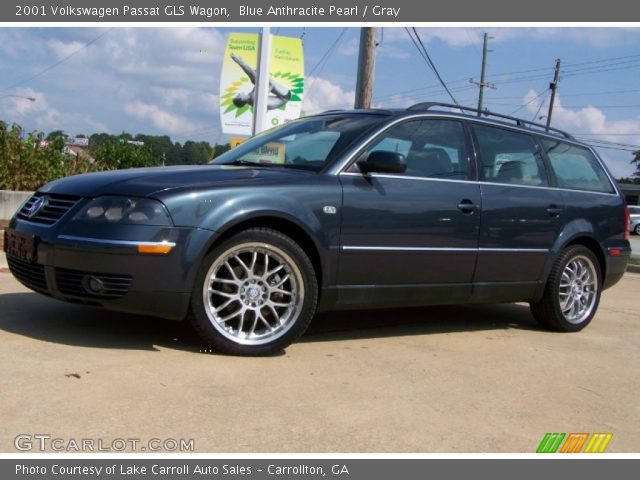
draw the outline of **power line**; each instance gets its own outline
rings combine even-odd
[[[583,62],[573,63],[569,62],[565,62],[565,65],[572,66],[578,65],[582,65],[598,63],[609,62],[609,61],[620,60],[630,58],[636,58],[640,57],[640,54],[632,54],[634,55],[629,55],[618,57],[611,57],[603,59],[596,60]]]
[[[620,151],[635,152],[640,150],[640,147],[633,149],[624,148],[620,147],[607,146],[590,144],[589,145],[595,148],[598,148],[607,149]]]
[[[10,86],[0,90],[0,92],[4,92],[12,89],[24,84],[41,76],[47,72],[55,68],[68,60],[78,53],[91,45],[99,40],[113,30],[113,26],[106,31],[102,33],[76,50],[70,54],[51,65],[45,68],[39,72]]]
[[[544,104],[544,101],[541,101],[538,108],[531,121],[533,122],[537,120],[541,110]],[[539,117],[542,118],[544,117]],[[547,91],[549,91],[548,89]]]
[[[640,89],[634,89],[630,90],[606,91],[590,92],[568,93],[563,93],[562,97],[570,97],[589,96],[612,95],[617,94],[640,93]],[[517,100],[522,99],[522,96],[500,96],[496,97],[492,97],[493,100]]]
[[[591,107],[601,109],[629,108],[640,108],[640,104],[620,105],[605,105],[590,104],[586,105],[563,105],[564,108],[571,108],[578,109]],[[521,105],[520,109],[529,104],[522,105],[522,104],[509,103],[491,102],[492,105],[501,106],[514,106]],[[546,90],[542,93],[544,93],[548,90]]]
[[[322,65],[318,73],[318,75],[321,73],[324,67],[327,63],[330,56],[331,56],[337,45],[348,29],[349,28],[344,28],[333,43],[327,50],[325,53],[311,70],[307,77],[310,79],[317,69]],[[312,86],[315,82],[317,76],[312,78],[306,90],[307,96]]]
[[[430,57],[415,27],[412,28],[414,34],[416,38],[414,39],[409,29],[406,26],[405,29],[423,58],[436,76],[440,83],[454,103],[459,106],[458,102],[453,95],[442,78],[436,67],[434,63]]]
[[[507,115],[511,116],[523,108],[527,107],[529,105],[539,98],[549,90],[550,89],[545,89],[539,94],[530,100],[525,104],[520,105],[517,109]],[[499,105],[501,104],[492,103],[495,105]]]
[[[608,145],[623,147],[627,147],[631,148],[640,149],[640,146],[632,144],[615,142],[604,140],[584,139],[591,143],[599,143],[603,144]],[[577,137],[575,138],[579,138],[581,137]]]
[[[609,69],[607,65],[597,65],[600,64],[610,64],[615,61],[639,57],[640,55],[627,55],[629,56],[614,57],[585,62],[565,63],[571,67],[586,65],[596,65],[592,70],[582,69],[569,70],[561,76],[568,77],[621,69],[637,68],[637,65],[629,65],[619,68]],[[544,80],[548,78],[548,73],[496,80],[501,77],[526,73],[540,72],[544,71],[548,72],[551,68],[545,67],[499,73],[487,75],[487,78],[497,82],[501,85],[528,82],[538,80]],[[374,100],[378,102],[402,95],[410,95],[416,99],[431,96],[439,91],[441,87],[437,84],[397,91],[383,95],[374,96]],[[562,97],[633,93],[640,92],[640,90],[619,90],[615,91],[588,92],[571,94],[565,93]],[[428,63],[417,43],[406,27],[405,29],[421,57]],[[468,83],[468,76],[463,79],[448,81],[449,85]],[[451,89],[452,92],[462,92],[477,88],[472,86],[457,88]],[[522,97],[494,97],[494,99],[514,99]],[[350,105],[345,103],[333,106],[337,107]],[[415,92],[423,92],[416,96]],[[516,106],[519,104],[511,104],[510,106]],[[567,107],[571,108],[583,108],[581,107]]]

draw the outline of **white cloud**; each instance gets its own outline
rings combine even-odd
[[[326,79],[319,77],[308,77],[307,83],[302,109],[305,114],[314,113],[329,109],[338,108],[352,108],[354,103],[355,95],[355,91],[351,90],[345,90],[338,85]]]
[[[58,59],[64,58],[76,52],[76,55],[82,55],[85,50],[81,50],[84,45],[84,43],[78,41],[64,42],[58,39],[51,39],[48,43],[49,48],[54,54]]]
[[[158,129],[168,134],[178,134],[186,131],[195,130],[199,128],[197,124],[178,114],[173,113],[163,109],[156,105],[136,101],[132,103],[125,105],[124,110],[126,114],[142,120],[149,120]]]
[[[18,122],[28,129],[62,129],[71,134],[104,131],[128,131],[154,134],[154,128],[166,133],[191,131],[201,125],[217,125],[219,100],[217,93],[219,67],[226,38],[217,28],[129,28],[113,29],[93,43],[86,45],[108,30],[101,28],[30,29],[0,29],[0,65],[5,72],[12,72],[13,76],[6,76],[2,86],[14,84],[39,72],[56,61],[80,50],[61,65],[47,71],[45,75],[25,85],[36,88],[15,88],[5,93],[36,97],[36,102],[10,97],[0,100],[0,118],[9,122]]]
[[[603,140],[608,142],[621,143],[631,145],[640,145],[640,119],[609,120],[603,111],[591,105],[578,109],[565,108],[562,104],[561,97],[557,95],[554,104],[552,120],[552,126],[566,131],[587,140]],[[629,176],[634,170],[630,162],[633,157],[631,152],[614,150],[596,147],[615,177]],[[548,109],[548,99],[541,104],[536,98],[539,93],[534,90],[530,90],[523,99],[523,103],[528,104],[527,109],[534,113],[540,110],[544,116]]]
[[[80,133],[89,134],[96,132],[109,132],[109,128],[104,122],[96,120],[88,113],[61,110],[53,107],[44,93],[30,88],[17,88],[14,95],[5,98],[0,111],[0,116],[22,124],[28,130],[38,129],[45,132],[60,129],[71,135]],[[34,98],[33,102],[24,97]]]

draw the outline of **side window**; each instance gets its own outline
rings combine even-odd
[[[536,144],[530,135],[503,129],[481,125],[474,125],[474,129],[479,146],[482,165],[481,171],[485,181],[509,184],[536,186],[547,186],[548,184],[545,168],[538,154]]]
[[[563,142],[547,139],[542,139],[542,143],[545,149],[549,162],[558,182],[558,186],[562,188],[611,193],[615,192],[606,174],[593,155],[588,149]]]
[[[428,119],[410,121],[392,128],[381,135],[367,151],[367,153],[381,150],[402,153],[405,157],[407,166],[404,176],[453,179],[466,179],[468,171],[468,160],[464,128],[461,122],[446,120]]]

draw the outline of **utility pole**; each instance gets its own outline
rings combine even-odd
[[[253,107],[253,136],[267,129],[266,123],[268,98],[270,87],[269,72],[269,68],[271,52],[271,36],[269,27],[263,27],[259,37],[258,60],[258,69],[256,74],[255,95],[255,101]]]
[[[356,88],[355,105],[355,109],[365,109],[371,107],[371,103],[373,91],[373,83],[375,60],[376,38],[376,29],[373,27],[361,27],[358,68]]]
[[[556,59],[554,78],[552,83],[550,84],[551,94],[546,124],[546,130],[548,131],[550,127],[554,105],[555,98],[558,84],[559,80],[561,60],[560,59]]]
[[[479,86],[478,109],[478,117],[480,117],[483,108],[484,90],[485,87],[496,89],[494,84],[485,82],[486,74],[486,68],[487,56],[490,51],[488,48],[488,40],[492,38],[485,31],[484,35],[483,46],[483,51],[480,82],[476,82],[472,79],[470,79],[470,82]]]

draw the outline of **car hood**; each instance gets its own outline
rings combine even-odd
[[[86,197],[93,197],[106,194],[140,196],[151,196],[160,192],[176,189],[199,190],[205,188],[214,188],[221,185],[228,186],[232,183],[254,183],[289,182],[292,177],[309,176],[311,172],[277,167],[255,167],[212,165],[195,166],[161,167],[120,170],[78,175],[64,178],[49,183],[39,190],[45,193],[70,195]]]

